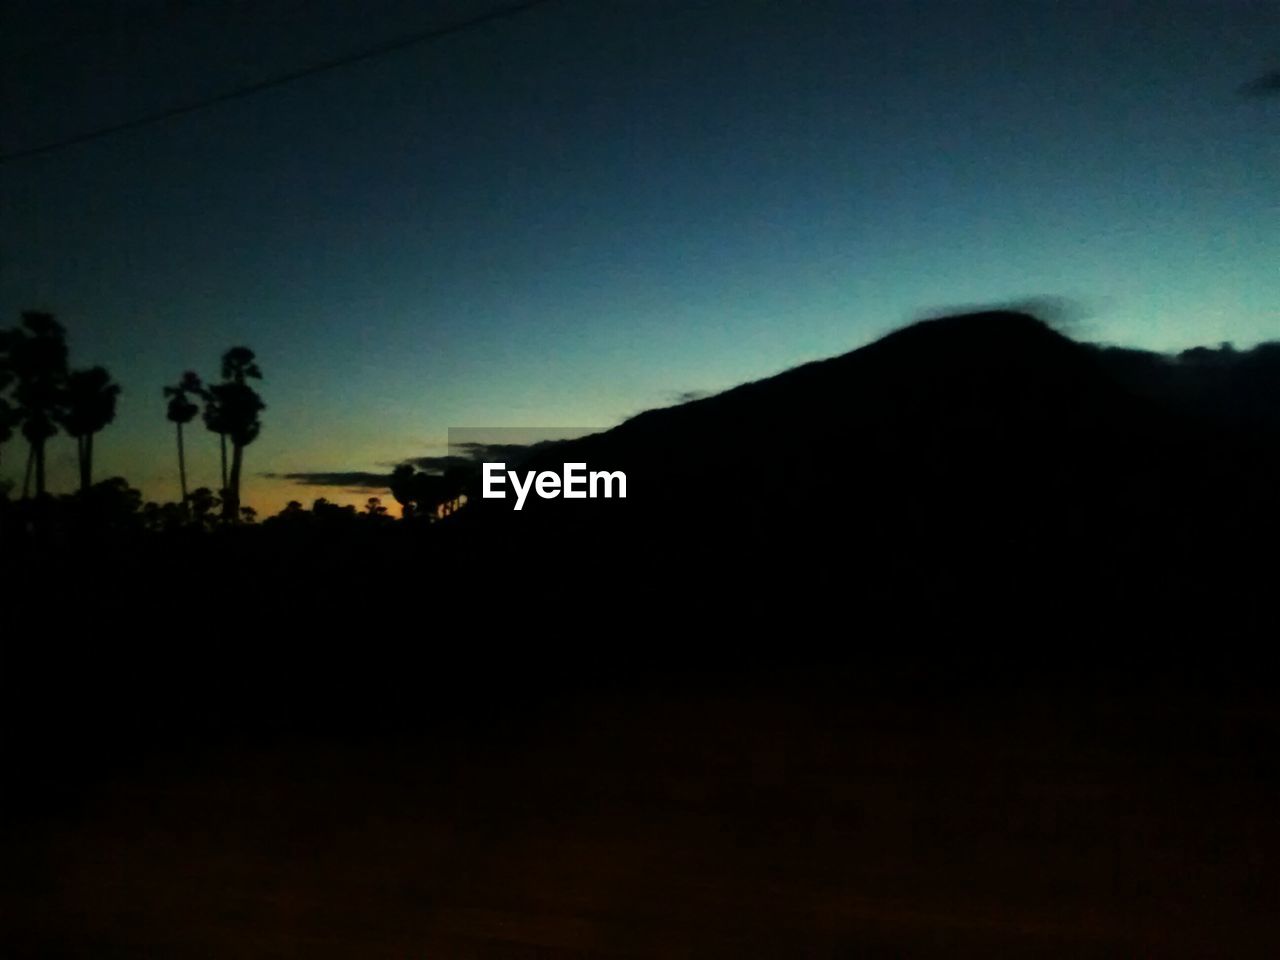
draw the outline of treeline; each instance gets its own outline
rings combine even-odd
[[[255,441],[261,430],[261,413],[267,407],[249,382],[263,378],[252,350],[238,345],[223,354],[218,378],[206,382],[194,371],[186,371],[175,385],[163,388],[168,418],[176,427],[181,502],[175,505],[145,504],[120,476],[96,485],[93,480],[94,438],[114,421],[121,388],[102,365],[79,369],[71,368],[65,330],[49,312],[25,311],[18,326],[0,332],[0,458],[7,443],[20,434],[28,446],[20,500],[45,503],[56,502],[48,493],[46,458],[47,443],[61,432],[76,439],[79,471],[77,503],[113,513],[118,521],[137,511],[159,527],[178,517],[185,523],[207,524],[214,509],[222,522],[252,520],[253,511],[240,506],[245,448]],[[216,494],[206,487],[188,491],[184,429],[199,413],[208,431],[218,436],[222,481]],[[8,488],[0,491],[8,501]]]
[[[333,503],[323,497],[316,499],[309,510],[298,501],[291,501],[276,514],[261,521],[254,507],[240,506],[236,524],[229,523],[224,513],[224,501],[209,487],[199,487],[189,492],[186,503],[144,501],[142,494],[122,477],[114,477],[94,483],[88,490],[67,495],[11,500],[0,498],[0,526],[35,535],[42,541],[70,540],[82,534],[132,535],[218,532],[230,529],[260,528],[279,531],[324,529],[334,531],[382,525],[395,522],[380,497],[369,497],[363,508]]]
[[[25,311],[18,326],[0,332],[0,457],[15,438],[26,440],[26,461],[17,502],[12,501],[12,484],[0,484],[0,502],[11,526],[54,532],[75,524],[119,531],[164,532],[184,528],[207,530],[227,525],[252,525],[258,520],[256,511],[242,504],[245,451],[259,436],[266,405],[252,384],[263,377],[253,350],[240,345],[225,351],[216,377],[206,379],[191,369],[162,390],[166,415],[175,430],[179,501],[163,503],[149,502],[121,476],[94,482],[94,438],[115,420],[121,388],[102,365],[77,370],[70,365],[66,331],[49,312]],[[454,468],[442,475],[418,470],[406,463],[387,476],[387,487],[399,505],[402,518],[426,523],[459,509],[474,486],[474,470]],[[288,529],[320,525],[328,527],[392,519],[379,497],[370,497],[363,510],[340,506],[320,497],[309,510],[293,500],[275,517]],[[217,439],[220,469],[218,486],[190,486],[187,464],[188,428],[198,418]],[[60,433],[76,438],[80,479],[75,494],[57,497],[48,493],[47,444]]]

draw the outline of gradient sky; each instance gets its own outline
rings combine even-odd
[[[124,474],[150,498],[176,500],[176,467],[160,389],[189,367],[211,376],[225,347],[253,347],[266,374],[263,436],[247,452],[245,501],[272,513],[299,490],[259,472],[384,470],[396,460],[441,452],[448,426],[613,425],[635,412],[854,348],[915,317],[947,307],[1056,295],[1078,304],[1077,336],[1158,349],[1231,340],[1241,347],[1280,335],[1280,99],[1241,96],[1239,87],[1278,65],[1280,6],[1273,2],[921,3],[557,0],[528,13],[142,129],[0,165],[0,322],[17,323],[21,309],[48,308],[69,328],[73,365],[106,364],[124,387],[117,420],[98,440],[98,476]],[[15,151],[274,76],[495,6],[497,1],[289,0],[69,4],[20,0],[0,12],[1,152]],[[216,443],[196,423],[192,483],[216,486]],[[62,437],[49,448],[53,489],[74,484],[74,444]],[[17,442],[5,451],[7,476],[23,461]]]

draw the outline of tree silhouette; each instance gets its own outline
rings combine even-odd
[[[233,347],[224,354],[222,360],[222,382],[209,387],[206,392],[205,422],[209,429],[219,433],[223,446],[224,487],[222,505],[224,519],[235,523],[240,517],[240,488],[244,448],[256,440],[261,428],[259,413],[266,408],[260,397],[247,383],[247,379],[261,379],[262,375],[251,350],[245,347]],[[225,444],[229,438],[232,445],[232,460],[230,472],[226,473]]]
[[[413,519],[416,514],[417,502],[414,477],[416,472],[411,464],[399,464],[392,472],[389,484],[393,496],[400,505],[403,519]]]
[[[221,502],[208,487],[200,487],[190,493],[189,502],[190,508],[195,522],[202,527],[209,525],[213,519],[213,514]]]
[[[9,367],[16,382],[15,395],[22,432],[29,445],[28,462],[24,481],[23,496],[28,496],[33,467],[37,497],[46,493],[45,448],[48,439],[57,433],[57,423],[64,400],[67,358],[65,331],[52,314],[36,311],[27,311],[22,314],[22,326],[10,332],[8,347]]]
[[[402,518],[429,521],[455,512],[471,495],[476,482],[475,469],[470,467],[455,467],[448,470],[442,475],[418,471],[410,464],[401,464],[394,469],[389,479],[389,488],[402,509]]]
[[[0,331],[0,450],[12,437],[15,429],[20,423],[18,411],[3,394],[10,386],[14,378],[9,355],[9,351],[14,335],[8,331]]]
[[[142,520],[144,528],[154,533],[163,534],[170,534],[183,528],[190,521],[189,505],[169,502],[162,504],[147,501],[142,508]]]
[[[227,455],[227,430],[222,407],[220,403],[215,401],[214,393],[215,387],[206,388],[203,397],[206,404],[202,417],[207,429],[219,435],[220,452],[221,480],[219,491],[224,498],[229,485]]]
[[[198,375],[192,371],[186,371],[177,385],[165,387],[163,393],[169,400],[167,411],[167,418],[176,425],[178,457],[183,511],[188,512],[189,506],[185,460],[184,435],[184,426],[194,418],[200,408],[190,400],[191,395],[204,399],[205,391]]]
[[[93,522],[100,531],[124,531],[140,527],[143,522],[141,493],[130,486],[125,478],[117,476],[100,481],[83,491],[84,500]]]
[[[117,400],[121,388],[111,381],[108,371],[99,365],[85,370],[71,372],[67,378],[63,394],[63,402],[57,413],[57,421],[69,435],[76,438],[80,478],[80,491],[86,494],[92,486],[93,436],[114,420]]]

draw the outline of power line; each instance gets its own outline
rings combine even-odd
[[[466,19],[417,32],[367,49],[357,53],[331,59],[205,98],[38,146],[0,155],[0,163],[41,155],[118,133],[151,125],[199,111],[223,103],[240,99],[311,76],[375,58],[407,48],[453,35],[478,26],[517,16],[557,0],[525,0]]]

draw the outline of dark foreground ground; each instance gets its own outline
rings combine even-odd
[[[1272,957],[1280,955],[1280,708],[1274,695],[1273,656],[1206,632],[1180,654],[1168,637],[1085,638],[1026,657],[1044,638],[1025,632],[1017,662],[988,636],[914,632],[795,617],[792,630],[768,634],[773,660],[748,661],[746,632],[716,635],[710,625],[684,623],[678,637],[610,629],[591,636],[611,649],[589,666],[544,634],[499,632],[490,610],[444,654],[430,614],[360,636],[333,625],[344,643],[270,631],[192,655],[208,638],[194,614],[139,661],[119,653],[125,634],[45,642],[43,655],[6,656],[3,956],[104,958],[1017,957]],[[722,659],[662,656],[698,645],[720,649]],[[1110,661],[1068,662],[1083,648],[1114,651]],[[840,654],[817,654],[819,636],[844,645]],[[163,661],[165,643],[186,652]]]

